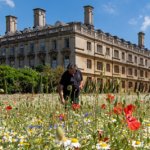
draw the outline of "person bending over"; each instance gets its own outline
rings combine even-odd
[[[68,67],[67,65],[67,70],[62,74],[61,79],[59,83],[59,87],[58,90],[60,98],[62,104],[66,104],[66,103],[69,99],[71,103],[73,103],[78,104],[79,102],[79,97],[80,91],[83,87],[83,79],[81,71],[77,68],[76,64],[69,63]]]

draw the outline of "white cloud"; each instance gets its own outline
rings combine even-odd
[[[150,16],[145,16],[144,18],[144,22],[142,24],[141,29],[142,31],[146,31],[149,26],[150,28]]]
[[[128,23],[131,25],[137,25],[138,22],[137,21],[135,18],[131,18],[133,19],[130,19]]]
[[[129,24],[135,26],[136,24],[137,26],[139,22],[144,18],[142,14],[141,13],[138,17],[132,18],[128,21]]]
[[[107,3],[109,4],[105,4],[101,7],[103,7],[104,11],[110,14],[115,14],[116,12],[116,6],[111,3]]]
[[[0,2],[3,2],[10,7],[13,7],[11,8],[15,7],[15,4],[13,0],[0,0]]]

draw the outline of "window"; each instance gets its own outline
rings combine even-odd
[[[68,65],[70,60],[69,61],[69,56],[65,56],[64,61],[64,68],[67,68]]]
[[[114,56],[115,58],[119,58],[119,51],[118,50],[114,50]]]
[[[132,88],[133,85],[132,82],[129,82],[128,85],[129,88]]]
[[[106,55],[110,56],[110,48],[106,48]]]
[[[134,62],[137,63],[137,56],[135,56]]]
[[[53,50],[57,49],[57,42],[58,41],[54,40],[52,42],[52,49],[55,49]]]
[[[147,71],[145,71],[145,76],[147,79],[148,76]]]
[[[92,67],[92,61],[89,59],[87,59],[87,68],[91,69]]]
[[[15,55],[15,49],[16,48],[12,47],[10,49],[10,55]]]
[[[87,42],[87,50],[91,50],[91,42]]]
[[[145,66],[147,66],[147,58],[145,61]]]
[[[54,56],[52,59],[51,66],[52,68],[56,68],[57,66],[57,60]]]
[[[41,42],[40,45],[40,49],[41,51],[45,51],[45,42]]]
[[[143,65],[143,58],[140,58],[140,65]]]
[[[19,62],[19,66],[21,69],[24,65],[24,60],[20,59],[18,60]]]
[[[128,61],[131,62],[132,62],[132,55],[130,54],[128,54]]]
[[[97,70],[103,70],[103,63],[101,62],[97,62]]]
[[[144,75],[144,74],[143,70],[140,70],[140,77],[143,77]]]
[[[110,72],[110,64],[106,64],[106,71],[109,72]]]
[[[32,58],[29,57],[29,65],[30,67],[34,67],[34,60],[36,59]]]
[[[34,52],[34,43],[30,43],[30,51],[33,52]]]
[[[25,45],[21,44],[19,50],[19,54],[24,54],[24,46]]]
[[[132,77],[132,68],[128,68],[128,75],[131,75]]]
[[[4,47],[1,51],[1,55],[4,56],[6,56],[6,49]]]
[[[122,67],[122,74],[125,74],[125,67]]]
[[[126,53],[122,52],[122,60],[125,60],[125,54]]]
[[[137,76],[137,69],[135,69],[134,72],[134,76]]]
[[[65,48],[69,48],[70,47],[69,38],[65,38]]]
[[[114,66],[114,71],[115,73],[119,73],[119,66],[117,65]]]
[[[102,45],[97,45],[97,52],[102,54],[103,53],[103,49]]]
[[[125,88],[125,81],[122,81],[122,88]]]

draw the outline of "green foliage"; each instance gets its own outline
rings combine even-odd
[[[31,93],[31,92],[33,93],[35,89],[35,88],[37,85],[37,83],[39,79],[38,73],[34,70],[30,68],[26,67],[18,70],[20,73],[19,79],[20,83],[20,88],[23,90],[20,92],[29,93],[27,92]]]
[[[18,78],[20,74],[17,70],[9,66],[1,65],[0,68],[0,77],[1,75],[0,82],[0,88],[4,89],[5,91],[5,93],[11,93],[18,92],[19,89],[18,88],[15,83],[16,83]]]
[[[41,93],[46,92],[44,93],[54,92],[56,91],[58,83],[59,83],[61,75],[63,72],[64,71],[62,67],[58,67],[54,69],[52,69],[48,66],[46,66],[40,65],[36,67],[36,70],[34,70],[28,67],[17,69],[10,67],[11,66],[0,65],[0,89],[4,89],[4,93],[15,93],[19,92],[24,93],[37,93],[37,92]]]

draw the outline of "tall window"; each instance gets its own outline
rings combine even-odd
[[[34,52],[34,43],[30,43],[30,51],[33,52]]]
[[[125,60],[125,54],[126,53],[122,52],[122,60]]]
[[[34,63],[35,59],[33,58],[29,58],[29,65],[30,67],[34,67]]]
[[[128,85],[129,88],[132,88],[133,86],[132,82],[129,82]]]
[[[87,42],[87,50],[91,50],[91,42]]]
[[[24,54],[24,46],[25,45],[21,44],[19,50],[19,54]]]
[[[57,61],[56,57],[53,57],[52,59],[51,66],[52,68],[56,68],[57,66]]]
[[[69,61],[69,56],[65,56],[64,59],[64,68],[67,68],[68,65],[70,60]]]
[[[125,67],[123,65],[122,70],[122,74],[125,74]]]
[[[148,72],[146,70],[145,72],[145,76],[147,79],[148,75]]]
[[[69,48],[70,47],[69,38],[65,38],[65,42],[64,40],[65,44],[65,48]]]
[[[110,64],[106,64],[106,71],[109,72],[110,72]]]
[[[103,49],[102,45],[97,45],[97,52],[102,54],[103,53]]]
[[[132,75],[133,73],[132,72],[132,68],[128,68],[128,75]]]
[[[114,71],[115,73],[119,73],[119,66],[117,65],[114,66]]]
[[[143,58],[140,58],[140,65],[143,65]]]
[[[87,59],[87,68],[90,69],[92,68],[92,61],[89,59]]]
[[[17,60],[19,61],[19,66],[20,68],[24,67],[24,60],[22,59]]]
[[[106,50],[106,55],[109,56],[110,56],[110,48],[107,47]]]
[[[4,47],[1,51],[1,55],[4,56],[6,55],[6,49]]]
[[[44,41],[40,43],[40,49],[41,51],[45,51],[45,42]]]
[[[143,77],[144,75],[144,74],[143,70],[140,70],[140,77]]]
[[[58,41],[54,40],[52,42],[52,49],[56,50],[57,48],[57,42]]]
[[[135,58],[134,61],[137,65],[137,56],[133,57]]]
[[[147,58],[145,61],[145,66],[147,66]]]
[[[122,88],[125,88],[125,81],[122,81]]]
[[[15,47],[11,47],[10,50],[10,55],[15,55]]]
[[[134,72],[134,76],[137,76],[137,69],[135,69]]]
[[[128,54],[128,61],[131,62],[132,62],[132,55],[130,54]]]
[[[101,62],[97,62],[97,70],[103,70],[103,63]]]
[[[114,50],[114,56],[115,58],[119,58],[119,51],[118,50]]]

